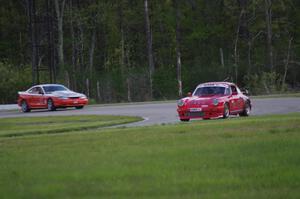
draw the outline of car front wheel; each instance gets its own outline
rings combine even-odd
[[[47,104],[47,108],[49,111],[53,111],[56,110],[56,107],[55,107],[52,99],[48,99]]]
[[[229,111],[229,107],[227,103],[224,104],[223,118],[224,119],[228,118],[230,113]]]
[[[82,106],[77,106],[74,108],[78,109],[82,109],[84,107]]]
[[[24,112],[30,112],[30,109],[26,101],[24,99],[21,104],[22,112],[26,113]]]

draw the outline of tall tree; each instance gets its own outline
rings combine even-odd
[[[152,44],[152,34],[150,25],[149,10],[148,4],[148,0],[144,0],[144,7],[145,21],[146,35],[147,41],[148,57],[149,71],[150,89],[150,96],[151,100],[153,96],[153,76],[155,68],[154,63],[153,55]]]
[[[267,61],[269,69],[272,70],[273,70],[273,50],[272,39],[273,35],[272,30],[272,0],[265,0],[265,6],[264,4],[265,12],[265,19],[266,29],[267,47],[267,53],[268,61]]]
[[[27,6],[27,10],[29,21],[29,31],[31,43],[31,52],[32,78],[32,84],[36,84],[39,83],[38,63],[38,48],[37,29],[36,24],[37,26],[36,19],[36,4],[35,0],[27,0],[26,2]]]
[[[64,63],[64,49],[63,45],[64,41],[63,28],[63,18],[64,14],[65,0],[54,0],[55,10],[57,19],[58,37],[57,49],[58,57],[58,64],[60,68],[61,66],[62,72],[61,70],[62,74],[65,72]]]
[[[182,95],[182,83],[181,70],[182,66],[181,61],[180,41],[180,13],[179,2],[178,0],[174,0],[175,10],[175,14],[176,14],[175,18],[176,24],[176,59],[177,72],[178,90],[178,96],[181,97]]]

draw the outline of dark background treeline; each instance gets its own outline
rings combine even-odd
[[[267,94],[298,90],[300,86],[300,37],[300,1],[285,0],[97,0],[0,0],[0,103],[15,103],[17,90],[23,90],[34,84],[55,82],[64,84],[74,90],[84,93],[97,102],[141,101],[155,99],[173,99],[195,88],[198,83],[209,81],[232,81],[243,87],[248,88],[252,94]]]

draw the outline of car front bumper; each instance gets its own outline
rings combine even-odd
[[[224,110],[224,106],[223,105],[217,106],[213,106],[212,104],[212,106],[197,108],[191,107],[193,108],[187,107],[178,107],[177,111],[178,113],[178,115],[181,120],[190,119],[202,118],[206,119],[213,118],[218,118],[223,117]]]
[[[54,102],[55,107],[75,107],[84,106],[88,104],[88,99],[85,99],[77,98],[75,99],[55,99]]]

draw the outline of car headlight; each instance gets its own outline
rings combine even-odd
[[[217,99],[213,99],[213,105],[217,106],[219,104],[219,100]]]
[[[64,96],[60,96],[57,98],[62,99],[68,99],[68,97]]]
[[[184,105],[185,104],[183,100],[178,100],[177,103],[178,106],[180,107]]]

